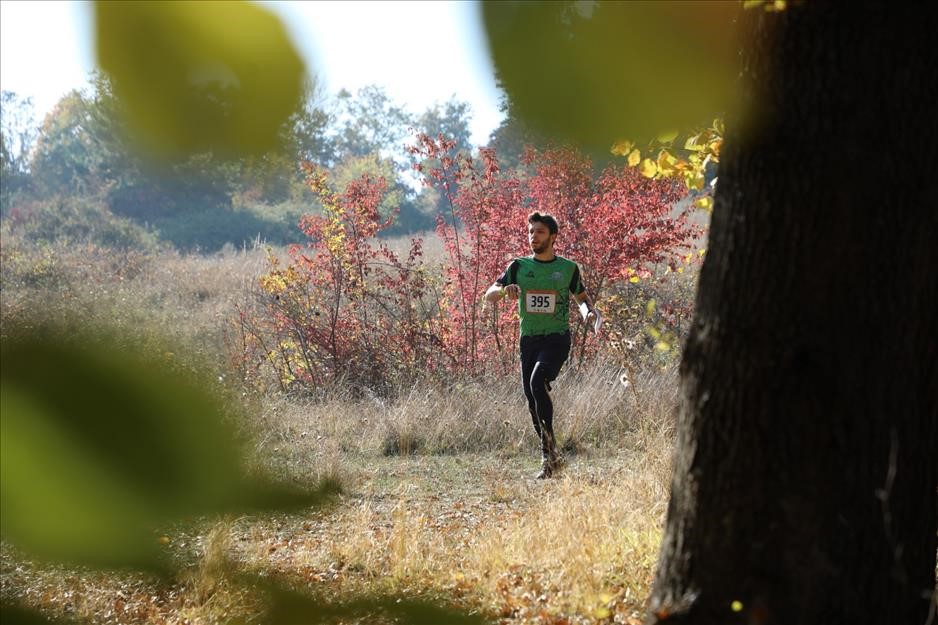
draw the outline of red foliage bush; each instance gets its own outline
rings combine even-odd
[[[517,357],[517,313],[513,306],[483,307],[481,295],[514,257],[528,254],[526,235],[527,215],[533,210],[554,214],[562,226],[556,252],[578,262],[591,295],[601,308],[604,294],[652,275],[649,267],[657,262],[675,264],[698,232],[674,206],[684,189],[673,181],[647,179],[632,168],[610,166],[595,176],[591,161],[573,149],[526,150],[521,169],[501,171],[494,149],[481,148],[477,157],[456,153],[454,141],[420,134],[408,149],[420,163],[417,167],[426,185],[436,187],[447,200],[448,214],[438,216],[437,230],[446,250],[441,284],[422,260],[421,241],[414,238],[407,258],[400,258],[375,237],[392,221],[382,219],[377,211],[386,190],[385,180],[362,177],[338,192],[328,188],[325,172],[306,164],[307,183],[324,205],[324,215],[303,217],[300,226],[310,242],[289,249],[290,261],[284,268],[272,257],[271,271],[260,280],[259,309],[240,318],[242,364],[252,362],[272,368],[282,389],[314,387],[339,380],[381,391],[423,375],[472,376],[515,373]],[[588,358],[597,346],[575,312],[575,357]]]

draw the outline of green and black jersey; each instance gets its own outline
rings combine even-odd
[[[522,289],[519,300],[520,332],[521,336],[534,336],[567,332],[569,328],[569,299],[571,293],[575,295],[584,291],[577,263],[556,255],[552,261],[537,260],[532,256],[515,258],[495,283],[504,287],[515,283]]]

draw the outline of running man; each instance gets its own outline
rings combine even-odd
[[[514,259],[502,275],[489,287],[484,296],[485,301],[494,304],[506,296],[519,302],[521,368],[523,388],[536,432],[541,442],[542,464],[538,479],[550,478],[559,468],[553,425],[553,406],[550,396],[550,382],[555,380],[570,351],[571,341],[569,326],[569,300],[571,293],[585,321],[594,323],[594,329],[600,328],[600,317],[585,290],[577,263],[554,254],[554,244],[558,234],[558,224],[554,216],[533,212],[528,219],[528,239],[533,255]]]

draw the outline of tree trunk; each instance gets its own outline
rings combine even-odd
[[[812,0],[792,3],[780,14],[754,9],[742,11],[743,51],[739,93],[750,114],[728,118],[707,257],[701,272],[694,323],[683,355],[675,471],[658,572],[650,605],[653,623],[703,624],[925,624],[934,612],[938,518],[938,211],[938,132],[938,24],[929,5],[836,3]]]

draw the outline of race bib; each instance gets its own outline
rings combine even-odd
[[[557,291],[547,290],[528,290],[525,295],[525,305],[527,313],[538,314],[553,314],[555,310],[557,295]]]

